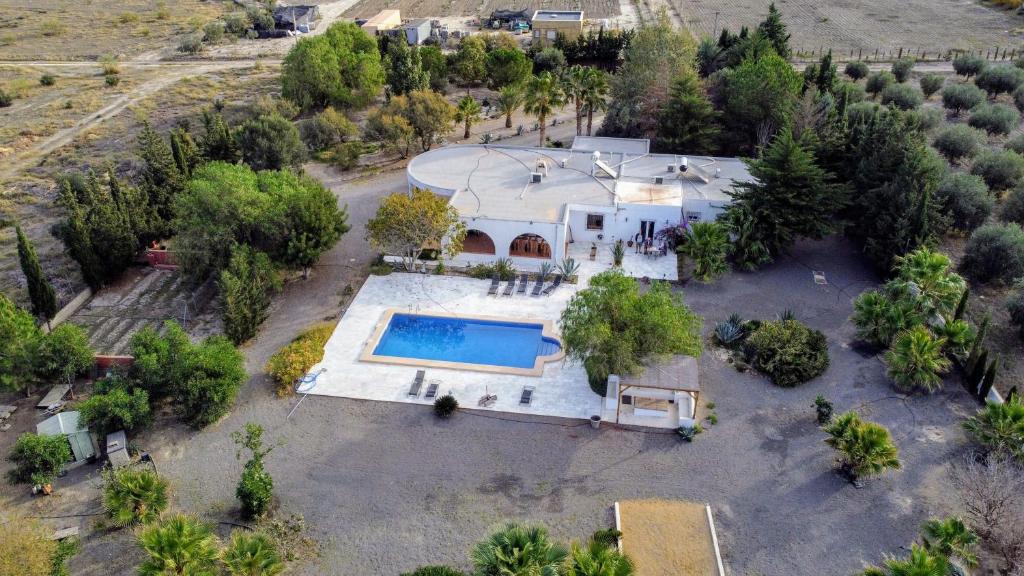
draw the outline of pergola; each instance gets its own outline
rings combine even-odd
[[[649,361],[644,364],[645,368],[640,374],[620,376],[616,400],[616,422],[619,422],[623,395],[670,400],[675,400],[678,395],[688,395],[692,400],[692,408],[686,418],[694,418],[700,392],[698,363],[695,357],[679,355],[662,360]],[[677,402],[679,410],[683,411],[683,405]]]

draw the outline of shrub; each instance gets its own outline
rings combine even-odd
[[[747,338],[747,345],[752,351],[752,365],[758,370],[768,375],[774,384],[783,387],[791,387],[819,376],[827,369],[829,362],[826,337],[819,331],[813,330],[796,320],[765,321]]]
[[[125,527],[140,524],[147,524],[158,519],[168,506],[168,482],[154,471],[149,469],[120,468],[103,474],[106,481],[103,493],[103,506],[108,516],[116,527]]]
[[[909,78],[912,70],[915,64],[915,60],[912,58],[902,58],[893,62],[891,69],[893,75],[898,83],[905,83]]]
[[[43,86],[53,86],[56,82],[56,78],[53,74],[45,73],[40,78],[40,84]]]
[[[941,109],[929,107],[920,107],[916,109],[905,111],[904,116],[918,127],[921,132],[930,132],[943,125],[945,120],[945,113]]]
[[[889,86],[895,82],[895,78],[892,73],[884,71],[871,74],[867,79],[865,87],[866,91],[875,97]]]
[[[231,247],[231,254],[228,267],[220,272],[217,284],[223,304],[222,314],[225,334],[237,345],[252,339],[268,315],[273,293],[278,292],[281,288],[280,276],[268,255],[242,243]]]
[[[860,61],[853,61],[846,65],[844,70],[845,74],[855,81],[857,81],[865,77],[869,74],[869,69],[867,63]]]
[[[463,572],[447,566],[436,565],[434,566],[427,566],[421,567],[411,572],[404,573],[400,576],[466,576]]]
[[[51,564],[49,576],[70,576],[70,572],[66,565],[67,561],[79,553],[81,547],[81,543],[78,537],[73,536],[62,539],[56,542],[56,548],[51,558]],[[0,566],[0,573],[4,573],[3,568]]]
[[[81,420],[89,429],[101,438],[105,438],[107,434],[120,430],[130,431],[137,430],[151,423],[151,417],[148,392],[138,387],[130,392],[122,388],[115,388],[106,393],[94,394],[79,406]]]
[[[273,448],[264,449],[262,441],[263,428],[257,424],[249,422],[245,425],[244,430],[232,432],[232,437],[239,449],[235,457],[241,458],[243,448],[250,452],[250,458],[244,465],[242,474],[236,490],[236,497],[240,500],[242,516],[247,519],[255,519],[263,517],[269,509],[273,494],[273,480],[270,474],[265,470],[263,459]]]
[[[41,435],[29,432],[25,432],[19,436],[10,455],[6,458],[14,464],[14,468],[8,472],[9,479],[16,483],[30,483],[34,485],[42,485],[49,484],[61,471],[65,463],[71,460],[72,456],[69,442],[65,436],[53,436]]]
[[[890,434],[886,428],[875,423],[862,421],[855,412],[847,412],[834,420],[825,430],[830,436],[824,441],[840,453],[840,471],[852,481],[862,477],[879,474],[888,469],[899,469],[901,465],[898,456],[898,449],[892,442]]]
[[[950,172],[944,177],[936,191],[936,199],[942,204],[942,213],[948,217],[951,227],[962,232],[970,232],[984,223],[993,210],[995,202],[983,179],[979,176],[957,172]]]
[[[206,24],[203,28],[203,41],[210,43],[218,43],[223,39],[225,30],[224,23],[218,20],[214,20]]]
[[[1014,396],[1003,403],[987,402],[985,407],[976,414],[963,422],[964,429],[988,452],[1001,456],[1011,456],[1024,462],[1024,406],[1018,397]]]
[[[339,141],[337,133],[331,125],[325,121],[319,116],[299,121],[298,128],[301,139],[308,149],[313,152],[320,152],[329,148]]]
[[[944,356],[943,349],[946,340],[937,338],[923,325],[917,325],[898,334],[885,356],[888,367],[888,376],[894,380],[896,387],[904,391],[917,390],[932,392],[941,387],[942,383],[941,375],[950,369],[951,362]]]
[[[879,114],[881,107],[877,102],[861,101],[850,105],[847,109],[847,117],[850,125],[854,125],[866,122]]]
[[[945,80],[942,76],[935,74],[928,74],[920,78],[919,82],[921,90],[927,100],[929,98],[934,94],[938,92],[943,86]]]
[[[973,280],[983,283],[994,281],[1009,283],[1024,275],[1024,231],[1016,222],[1006,224],[988,224],[976,229],[968,241],[960,266],[964,273]]]
[[[991,98],[1002,93],[1010,93],[1017,89],[1024,81],[1024,70],[1012,66],[1002,65],[987,68],[979,73],[976,77],[974,81],[977,86],[987,92]]]
[[[139,545],[147,553],[147,557],[138,568],[138,574],[149,576],[168,574],[206,575],[215,574],[218,567],[218,542],[210,527],[197,519],[183,514],[179,514],[146,528],[139,536]]]
[[[176,407],[190,424],[197,428],[205,427],[225,415],[233,404],[238,391],[247,376],[243,366],[244,358],[227,339],[221,336],[212,336],[194,348],[188,358],[187,379],[179,384]]]
[[[970,173],[982,176],[989,188],[995,191],[1007,190],[1016,186],[1024,175],[1024,157],[1012,151],[1004,150],[1005,151],[983,153],[975,160]]]
[[[13,96],[9,93],[0,88],[0,108],[8,107],[12,105],[13,101]]]
[[[981,144],[984,140],[984,134],[973,128],[960,124],[955,124],[947,127],[938,134],[933,143],[934,147],[951,162],[955,162],[965,158],[969,158],[975,156],[979,150]]]
[[[742,323],[736,323],[731,321],[717,323],[714,330],[714,335],[717,342],[724,347],[730,348],[736,345],[742,340],[745,335],[744,327]]]
[[[232,533],[231,538],[222,554],[222,560],[228,575],[235,576],[276,576],[284,570],[284,564],[272,539],[266,535],[259,533],[248,533],[241,530],[237,530]]]
[[[1014,137],[1009,140],[1004,144],[1004,148],[1020,154],[1024,155],[1024,132]]]
[[[1021,337],[1024,338],[1024,286],[1018,285],[1017,289],[1008,299],[1006,305],[1010,318],[1010,323],[1017,327]]]
[[[202,51],[204,47],[203,42],[203,36],[199,34],[188,34],[180,42],[177,48],[178,51],[187,54],[196,54]]]
[[[273,355],[266,364],[266,372],[274,379],[277,385],[277,395],[282,396],[293,393],[295,383],[309,371],[312,366],[321,361],[324,355],[324,347],[334,330],[335,324],[321,324],[303,332],[290,343]]]
[[[815,397],[814,406],[816,414],[816,419],[819,425],[823,425],[827,424],[831,421],[834,409],[833,404],[821,395]]]
[[[235,138],[244,161],[257,171],[266,170],[279,170],[286,167],[296,168],[305,160],[307,151],[294,124],[278,114],[274,113],[245,121],[235,132]]]
[[[106,75],[105,78],[105,84],[109,87],[113,87],[118,85],[120,81],[120,75]]]
[[[986,61],[980,57],[969,54],[963,54],[953,59],[953,66],[955,73],[969,78],[983,71],[987,66]]]
[[[358,141],[342,142],[334,145],[330,152],[329,158],[332,165],[342,171],[350,170],[358,166],[360,156],[363,152],[363,143]]]
[[[964,110],[968,110],[984,101],[985,97],[984,93],[976,86],[972,84],[954,84],[945,87],[942,91],[942,98],[943,106],[958,116]]]
[[[1006,222],[1014,222],[1024,227],[1024,187],[1018,186],[1008,194],[1002,203],[999,215],[1000,219]]]
[[[1020,122],[1020,114],[1015,109],[1003,104],[983,104],[974,108],[968,121],[969,126],[985,130],[990,134],[1005,135],[1012,131]]]
[[[450,418],[458,408],[459,405],[454,396],[449,393],[437,398],[434,403],[434,411],[437,417],[444,419]]]

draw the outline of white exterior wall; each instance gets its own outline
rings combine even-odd
[[[565,255],[565,225],[561,223],[537,222],[532,223],[517,221],[477,218],[462,218],[467,229],[479,230],[490,237],[495,247],[495,254],[461,253],[451,261],[457,266],[490,263],[500,258],[510,258],[517,270],[536,272],[544,261],[556,265]],[[521,234],[534,234],[543,238],[551,246],[552,258],[510,257],[509,252],[512,241]]]
[[[702,199],[688,199],[684,201],[683,208],[686,213],[700,213],[700,221],[713,221],[723,212],[729,203],[726,201],[717,201]]]

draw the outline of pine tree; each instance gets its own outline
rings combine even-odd
[[[784,129],[765,150],[762,159],[747,161],[753,181],[736,184],[734,191],[729,193],[734,200],[727,210],[726,221],[733,221],[727,214],[738,211],[752,216],[751,229],[744,232],[749,241],[760,243],[767,251],[768,261],[786,251],[800,237],[819,239],[834,230],[834,217],[845,201],[845,188],[835,183],[833,176],[818,165],[812,151],[793,138],[789,129]],[[739,262],[746,266],[766,263]],[[741,248],[737,254],[750,252]]]
[[[658,124],[658,133],[654,143],[655,150],[664,153],[707,154],[713,151],[719,130],[717,123],[717,114],[710,102],[697,76],[693,71],[687,70],[673,81],[670,91],[670,95],[661,112]]]
[[[822,57],[818,65],[815,84],[819,92],[823,94],[833,92],[834,87],[837,77],[836,65],[832,62],[832,53],[831,49],[826,55]]]
[[[758,32],[770,41],[776,52],[780,56],[786,59],[790,59],[791,51],[788,44],[791,35],[787,31],[786,27],[782,20],[781,13],[776,7],[773,1],[769,6],[769,11],[765,20],[758,25]]]
[[[54,289],[44,275],[34,248],[20,226],[16,226],[19,259],[22,271],[27,281],[27,285],[33,312],[37,316],[44,318],[48,323],[57,314],[57,301]]]
[[[272,294],[280,289],[280,279],[268,256],[246,245],[237,245],[232,248],[231,257],[228,267],[221,272],[218,284],[224,308],[223,316],[226,335],[236,344],[240,344],[252,338],[268,314]]]
[[[202,114],[205,133],[199,145],[203,157],[208,161],[221,161],[229,163],[238,163],[241,159],[241,155],[230,129],[218,108],[204,110]]]

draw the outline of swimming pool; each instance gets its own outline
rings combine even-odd
[[[561,343],[553,336],[551,321],[518,320],[479,316],[459,316],[444,314],[412,314],[390,309],[385,314],[365,349],[360,360],[368,361],[532,375],[540,375],[544,363],[562,358]]]

